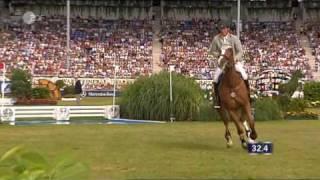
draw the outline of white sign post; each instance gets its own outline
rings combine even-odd
[[[4,104],[4,99],[5,83],[5,78],[6,70],[5,63],[1,63],[0,65],[0,69],[4,70],[3,71],[2,73],[2,77],[1,92],[1,117],[3,116]]]
[[[175,119],[174,115],[172,111],[173,99],[172,83],[172,72],[173,72],[175,67],[174,65],[170,65],[169,67],[170,77],[170,83],[169,81],[170,85],[170,122],[172,123]]]

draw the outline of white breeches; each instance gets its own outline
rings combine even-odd
[[[216,70],[214,72],[214,78],[213,79],[214,83],[217,83],[218,81],[218,79],[222,72],[221,68],[218,66],[217,66]]]
[[[235,67],[236,71],[240,73],[243,79],[246,80],[248,79],[248,76],[244,68],[242,63],[241,62],[237,62],[235,65]],[[217,67],[214,73],[214,79],[213,79],[216,84],[218,81],[218,79],[222,72],[223,72],[221,68],[219,67]]]

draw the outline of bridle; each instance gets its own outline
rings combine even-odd
[[[221,68],[224,72],[226,69],[227,68],[231,68],[235,66],[235,62],[230,59],[231,57],[231,56],[229,57],[225,55],[227,54],[224,54],[223,57],[221,64],[222,64],[221,67]]]

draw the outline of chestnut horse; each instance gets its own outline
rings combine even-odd
[[[227,147],[231,147],[232,143],[231,134],[227,123],[231,120],[235,123],[241,142],[243,148],[247,148],[246,134],[249,140],[255,140],[257,137],[257,132],[256,134],[254,119],[251,113],[251,109],[250,100],[248,95],[249,93],[244,81],[241,76],[241,74],[236,71],[234,57],[232,48],[228,48],[225,52],[221,61],[223,73],[220,81],[218,95],[220,99],[220,104],[221,108],[218,111],[224,122],[225,128],[225,137],[227,141]],[[249,127],[247,126],[246,119],[249,124]]]

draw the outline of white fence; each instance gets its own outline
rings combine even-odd
[[[111,105],[107,106],[7,106],[3,107],[2,112],[1,121],[5,122],[6,121],[12,122],[20,118],[51,118],[57,120],[68,120],[72,117],[103,117],[107,119],[119,118],[120,114],[120,108],[118,105],[114,106]]]

